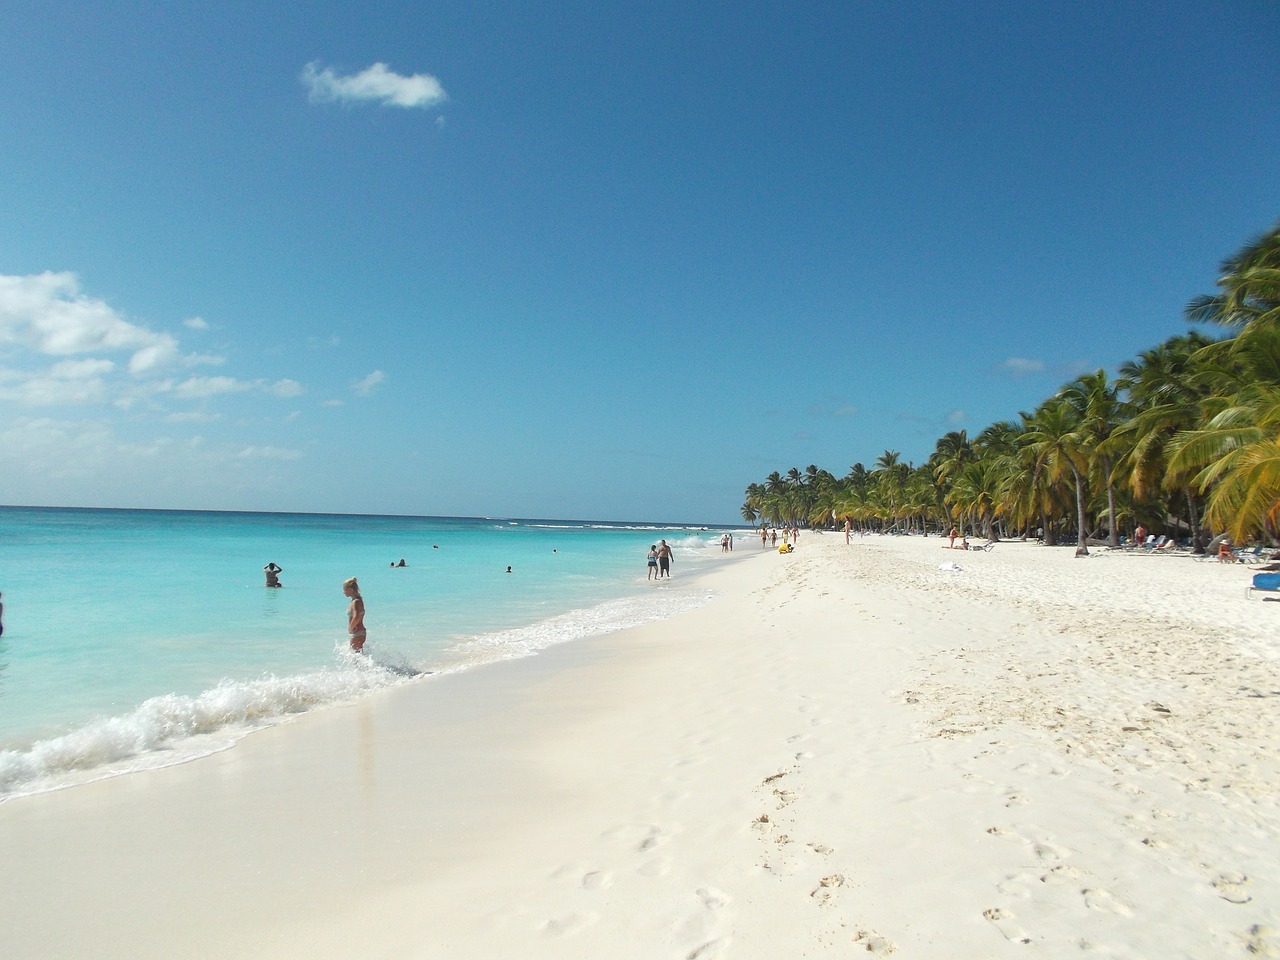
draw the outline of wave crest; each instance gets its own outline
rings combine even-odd
[[[62,735],[34,743],[26,749],[0,750],[0,799],[42,791],[126,771],[172,764],[224,749],[252,731],[322,705],[337,703],[410,679],[410,673],[382,668],[370,662],[355,662],[348,667],[283,677],[269,676],[242,682],[226,681],[194,697],[170,693],[148,699],[128,714],[100,719]]]

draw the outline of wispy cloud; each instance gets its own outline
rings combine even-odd
[[[385,63],[378,62],[358,73],[341,76],[328,67],[321,69],[317,60],[305,65],[301,75],[302,82],[309,89],[309,97],[312,102],[374,103],[405,108],[429,108],[445,101],[447,96],[440,82],[433,76],[423,73],[406,76],[391,71]]]
[[[949,412],[945,419],[948,424],[955,425],[962,423],[967,419],[967,413],[962,409],[956,409]]]
[[[232,377],[219,376],[215,377],[191,377],[174,386],[172,391],[175,396],[185,399],[199,399],[219,395],[243,392],[253,389],[255,385]]]
[[[250,446],[242,449],[235,455],[240,459],[247,459],[289,461],[302,459],[302,452],[294,449],[282,448],[271,446]]]
[[[353,392],[360,396],[368,396],[376,387],[385,382],[386,378],[385,374],[380,370],[375,370],[362,379],[352,384],[352,388]]]
[[[1044,371],[1045,365],[1042,360],[1017,357],[1006,358],[998,367],[1008,374],[1017,377],[1025,376]]]
[[[267,388],[271,393],[278,397],[285,398],[290,398],[295,397],[303,393],[303,388],[301,384],[294,380],[290,379],[282,379],[271,385]]]
[[[195,316],[187,319],[183,321],[184,325],[190,329],[197,330],[205,330],[209,329],[209,324],[203,317]]]

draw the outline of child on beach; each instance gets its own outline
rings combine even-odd
[[[349,643],[352,650],[360,654],[366,639],[366,630],[364,624],[365,608],[356,577],[352,577],[343,582],[343,591],[345,596],[351,598],[348,608],[348,627]]]

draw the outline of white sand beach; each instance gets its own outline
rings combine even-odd
[[[1169,556],[1094,555],[1011,541],[982,554],[946,550],[944,540],[803,534],[795,554],[738,558],[707,577],[720,597],[672,619],[446,678],[434,678],[269,729],[212,758],[0,804],[0,957],[60,957],[626,958],[991,957],[1280,957],[1280,604],[1245,598],[1250,569]]]

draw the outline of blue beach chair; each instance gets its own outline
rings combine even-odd
[[[1259,592],[1280,594],[1280,573],[1260,573],[1252,575],[1252,583],[1247,589],[1247,598],[1255,591]]]

